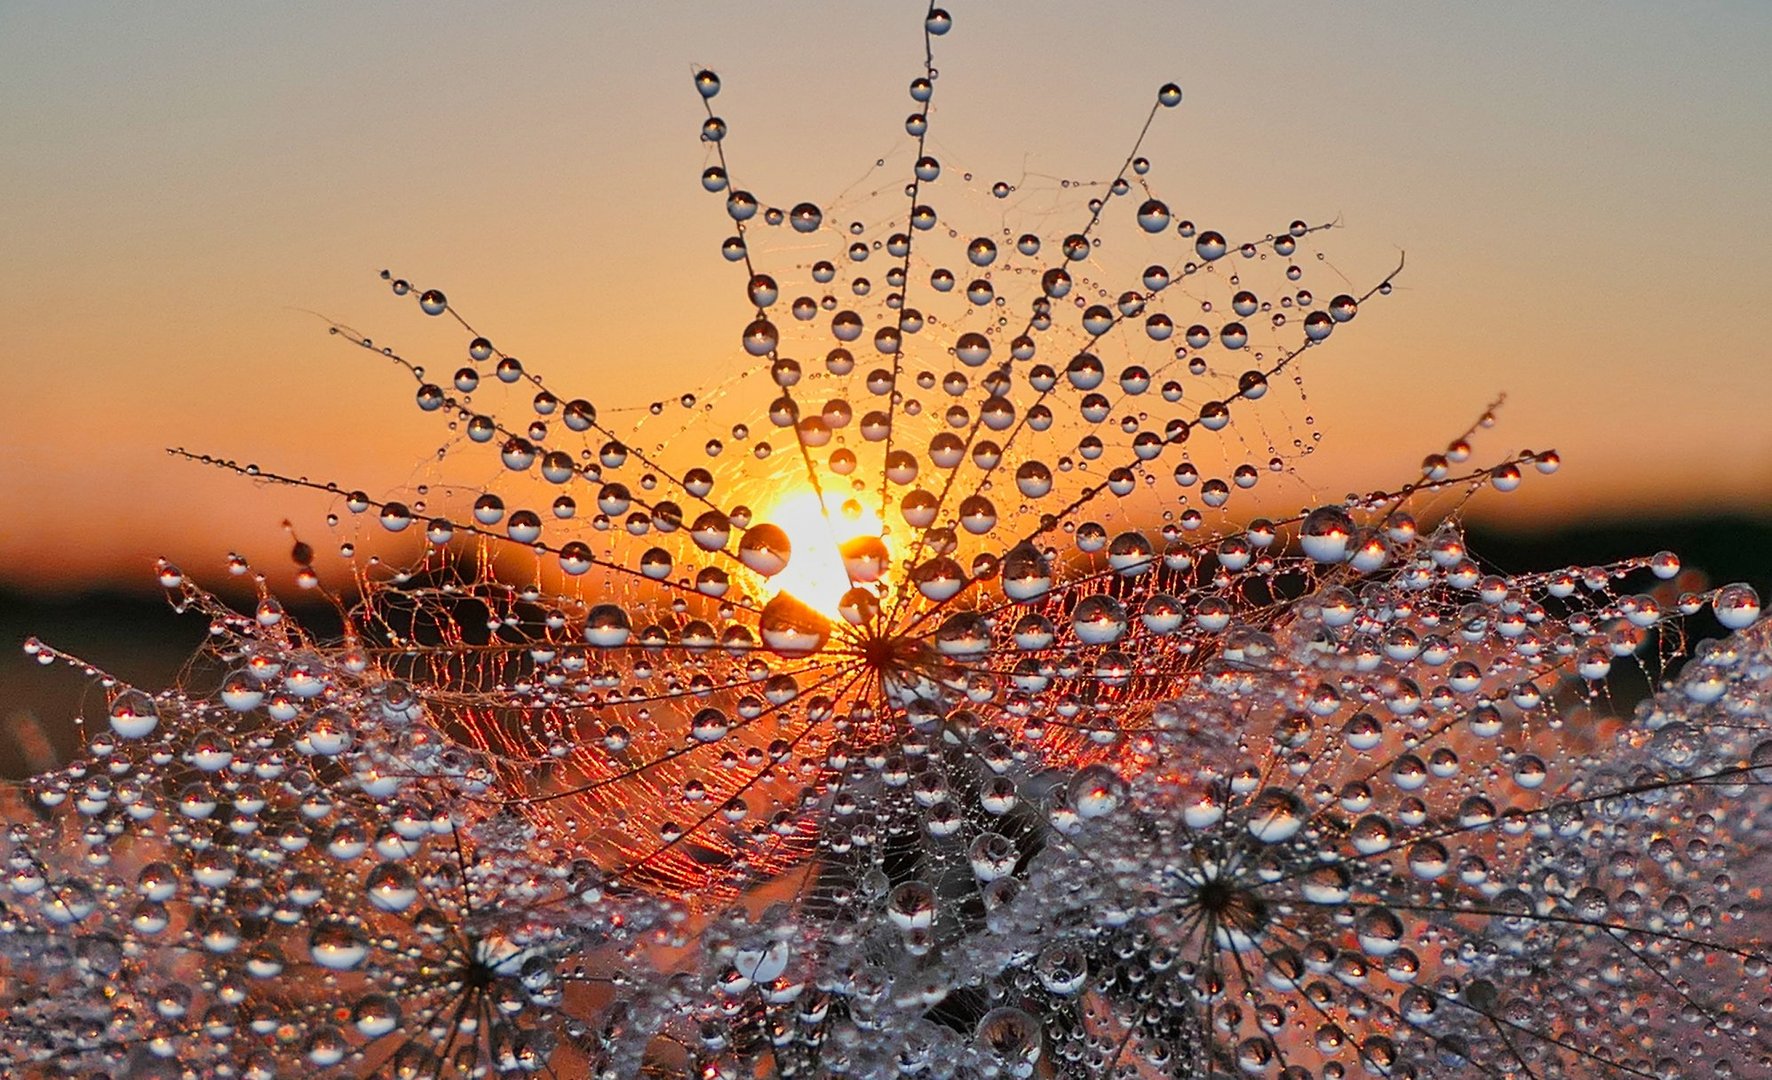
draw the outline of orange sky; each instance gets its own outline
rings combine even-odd
[[[920,7],[806,4],[626,5],[619,23],[587,5],[491,11],[237,6],[12,5],[0,10],[0,297],[11,370],[0,454],[0,586],[144,585],[156,553],[214,578],[228,549],[280,564],[286,516],[318,543],[328,502],[170,461],[161,448],[181,444],[390,493],[412,479],[439,440],[434,421],[411,407],[411,381],[326,337],[317,310],[439,365],[453,365],[460,339],[390,298],[374,273],[382,267],[442,287],[507,349],[603,402],[640,403],[719,383],[741,357],[742,275],[716,253],[729,225],[697,179],[706,160],[689,72],[701,63],[720,71],[731,149],[752,190],[828,203],[884,155],[904,151],[905,85],[920,61]],[[1407,248],[1401,286],[1311,371],[1306,389],[1326,442],[1304,473],[1323,497],[1403,481],[1501,389],[1511,395],[1491,450],[1558,447],[1566,468],[1486,508],[1518,516],[1765,511],[1772,475],[1772,352],[1759,325],[1768,256],[1772,14],[1757,5],[1614,5],[1596,20],[1559,5],[1385,7],[1296,3],[1242,9],[1170,4],[953,5],[956,29],[936,45],[941,77],[931,144],[949,167],[987,176],[1111,176],[1159,83],[1178,80],[1188,96],[1152,133],[1153,181],[1179,212],[1234,236],[1340,215],[1349,227],[1324,243],[1350,277],[1375,280]]]

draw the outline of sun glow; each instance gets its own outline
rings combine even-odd
[[[816,493],[803,489],[787,493],[780,501],[755,518],[777,526],[787,534],[792,550],[786,567],[767,581],[772,594],[787,593],[834,621],[840,614],[840,601],[852,587],[839,547],[856,537],[881,535],[879,516],[851,501],[842,505],[835,496],[826,495],[830,508],[828,520]]]

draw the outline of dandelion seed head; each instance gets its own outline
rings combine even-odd
[[[342,637],[317,635],[237,559],[260,595],[238,611],[166,561],[156,571],[174,606],[209,623],[208,641],[180,684],[159,693],[110,679],[79,759],[34,777],[20,794],[0,887],[0,963],[12,1000],[0,1062],[45,1073],[506,1075],[936,1077],[1675,1077],[1696,1055],[1727,1076],[1772,1069],[1763,1012],[1766,704],[1772,657],[1751,587],[1670,592],[1682,566],[1672,553],[1550,572],[1492,573],[1467,548],[1457,509],[1484,488],[1505,493],[1558,467],[1555,451],[1479,456],[1498,402],[1400,486],[1278,511],[1250,496],[1295,482],[1320,435],[1303,382],[1389,295],[1400,264],[1354,284],[1319,250],[1331,225],[1297,217],[1261,236],[1230,236],[1182,216],[1144,139],[1184,98],[1163,84],[1118,169],[1095,180],[985,179],[936,156],[937,44],[956,20],[930,7],[903,162],[834,197],[746,190],[742,127],[713,113],[720,77],[695,69],[711,224],[747,309],[717,386],[673,387],[662,372],[644,405],[595,400],[511,354],[440,290],[384,272],[391,294],[461,332],[457,355],[426,364],[339,325],[333,331],[403,379],[446,438],[433,475],[386,494],[179,450],[181,456],[328,499],[347,575],[295,538],[299,584],[339,608]],[[1616,715],[1605,682],[1621,666],[1663,677],[1686,651],[1686,665],[1633,714]],[[1680,620],[1707,608],[1733,637],[1688,648]],[[40,662],[84,663],[33,640]],[[471,484],[444,469],[476,461]]]

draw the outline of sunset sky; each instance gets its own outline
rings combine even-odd
[[[730,225],[697,180],[706,159],[691,71],[708,64],[725,80],[718,103],[745,186],[785,201],[834,199],[880,157],[904,149],[905,85],[921,64],[920,4],[303,5],[14,3],[0,6],[0,298],[10,370],[0,437],[0,587],[148,586],[155,554],[212,577],[231,548],[272,563],[288,549],[282,519],[322,535],[325,498],[252,484],[166,457],[177,444],[392,494],[438,442],[435,423],[411,407],[411,382],[327,336],[314,311],[453,367],[459,340],[387,295],[380,268],[444,289],[505,347],[599,400],[640,403],[720,382],[741,358],[742,276],[716,252]],[[1309,470],[1330,494],[1403,481],[1500,390],[1510,397],[1492,448],[1557,447],[1564,471],[1478,510],[1546,518],[1768,511],[1772,474],[1772,348],[1762,322],[1771,267],[1772,5],[953,3],[955,30],[935,45],[940,78],[930,144],[950,168],[993,176],[1112,176],[1159,85],[1174,79],[1187,93],[1146,144],[1155,182],[1178,212],[1233,236],[1340,216],[1347,226],[1327,244],[1350,276],[1375,279],[1408,250],[1399,290],[1310,375],[1309,397],[1326,441]]]

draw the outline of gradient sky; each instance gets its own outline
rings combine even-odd
[[[161,453],[175,443],[388,492],[410,479],[437,431],[410,403],[410,383],[324,335],[316,310],[422,355],[435,342],[452,366],[460,342],[391,299],[375,275],[382,266],[446,292],[503,346],[602,400],[642,401],[713,383],[738,354],[742,279],[715,254],[728,222],[697,182],[704,160],[692,67],[713,66],[746,186],[783,199],[831,197],[904,140],[905,86],[921,60],[920,4],[491,5],[5,4],[0,19],[0,303],[10,368],[0,439],[0,586],[148,585],[150,559],[161,552],[208,578],[230,548],[282,562],[285,516],[319,534],[325,500],[203,471]],[[1375,280],[1405,248],[1410,262],[1399,289],[1308,385],[1326,442],[1310,469],[1329,494],[1401,482],[1500,389],[1511,395],[1491,451],[1557,446],[1566,467],[1488,509],[1559,517],[1766,510],[1772,488],[1772,349],[1760,324],[1771,267],[1772,4],[953,3],[955,30],[936,44],[941,79],[931,143],[946,164],[984,175],[1112,175],[1158,85],[1173,78],[1188,94],[1147,143],[1158,187],[1179,213],[1235,235],[1340,215],[1350,228],[1330,240],[1337,264]]]

